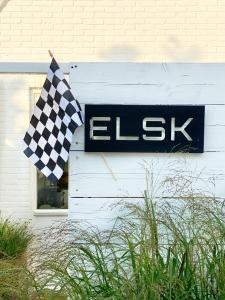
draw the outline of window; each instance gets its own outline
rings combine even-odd
[[[36,169],[36,167],[31,164],[32,172],[32,179],[31,177],[32,182],[31,186],[33,186],[32,192],[34,201],[34,214],[40,215],[44,214],[51,215],[63,215],[67,214],[68,204],[68,162],[65,166],[64,172],[60,180],[55,184],[50,182],[40,171]],[[39,97],[41,92],[41,88],[30,88],[31,102],[30,112],[32,115],[33,108]]]
[[[58,182],[57,183],[53,183],[48,180],[40,171],[37,171],[37,208],[38,210],[51,209],[68,209],[68,162],[65,166],[64,172],[62,176]]]

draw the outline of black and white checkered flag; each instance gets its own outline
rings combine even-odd
[[[30,121],[29,127],[23,140],[23,150],[25,154],[44,175],[52,182],[57,182],[63,174],[64,166],[68,159],[70,146],[72,141],[73,134],[76,128],[82,125],[84,121],[82,111],[78,101],[72,95],[69,85],[65,79],[63,73],[54,58],[53,58],[48,71],[47,77],[43,86],[41,94],[35,106],[33,114]]]

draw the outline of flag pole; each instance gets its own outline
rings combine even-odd
[[[52,50],[48,50],[48,52],[51,58],[53,58],[54,57],[52,52],[50,51]]]

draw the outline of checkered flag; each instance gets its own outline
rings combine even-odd
[[[48,74],[42,89],[41,94],[35,106],[33,114],[30,121],[29,127],[23,140],[23,151],[25,154],[44,175],[52,182],[57,182],[63,174],[64,166],[67,161],[74,131],[77,127],[82,125],[84,121],[82,111],[78,101],[73,96],[69,85],[65,79],[62,71],[59,67],[55,59],[53,58],[49,68]]]

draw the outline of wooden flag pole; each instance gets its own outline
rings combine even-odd
[[[53,58],[54,57],[52,52],[50,51],[52,50],[48,50],[48,52],[51,58]]]

